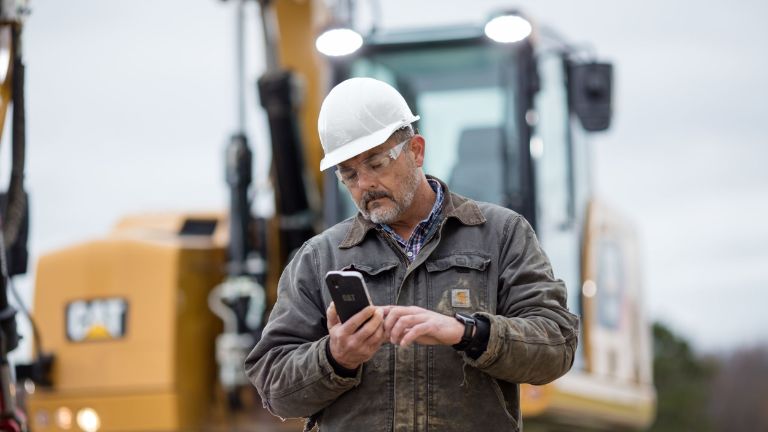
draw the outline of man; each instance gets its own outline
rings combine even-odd
[[[325,154],[320,170],[337,166],[337,174],[359,209],[359,214],[310,239],[297,253],[280,278],[277,301],[261,339],[246,360],[246,371],[271,413],[283,417],[310,417],[308,428],[317,420],[322,431],[518,431],[522,426],[519,408],[519,383],[545,384],[563,375],[572,366],[577,340],[578,319],[566,310],[565,285],[553,277],[551,267],[528,223],[518,213],[492,204],[476,202],[450,192],[445,184],[422,173],[426,142],[410,125],[420,117],[413,115],[402,96],[390,85],[368,78],[353,78],[337,85],[324,100],[319,117],[319,130]],[[329,270],[355,270],[363,273],[374,304],[341,324],[323,280]]]

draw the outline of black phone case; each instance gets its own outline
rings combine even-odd
[[[347,320],[370,304],[366,291],[361,280],[355,277],[336,274],[328,274],[326,277],[326,283],[331,296],[334,302],[337,313],[342,323]]]

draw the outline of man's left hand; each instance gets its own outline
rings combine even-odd
[[[453,317],[414,306],[389,306],[384,308],[385,316],[384,326],[385,334],[394,345],[407,346],[413,343],[424,345],[453,345],[460,342],[464,332],[464,325]]]

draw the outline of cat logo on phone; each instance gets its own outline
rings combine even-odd
[[[119,298],[106,298],[108,299],[78,300],[69,303],[66,308],[66,332],[68,339],[74,342],[81,342],[119,339],[125,336],[126,318],[128,306],[126,300]]]

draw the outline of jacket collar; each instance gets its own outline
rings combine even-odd
[[[476,202],[472,200],[457,194],[451,193],[445,183],[433,176],[427,175],[427,177],[438,181],[443,189],[444,195],[444,200],[441,212],[441,218],[449,219],[453,218],[465,225],[470,226],[483,224],[486,220]],[[346,234],[345,238],[340,242],[339,247],[343,249],[354,247],[361,243],[369,231],[377,229],[379,226],[366,219],[358,212]]]

